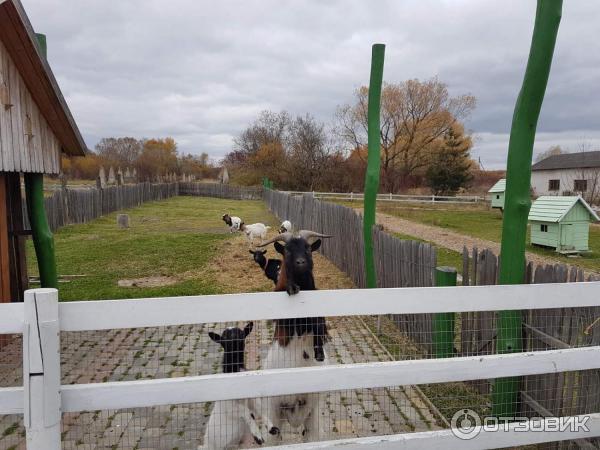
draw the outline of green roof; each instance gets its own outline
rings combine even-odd
[[[504,179],[500,179],[499,181],[490,188],[488,192],[491,193],[497,193],[504,192],[505,190],[506,184],[506,180]]]
[[[561,221],[575,205],[579,202],[587,209],[590,214],[592,220],[600,221],[600,219],[585,200],[579,196],[542,196],[535,200],[530,209],[528,220],[531,221],[552,222],[556,223]]]

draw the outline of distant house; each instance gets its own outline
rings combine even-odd
[[[496,208],[503,209],[504,207],[506,181],[505,179],[501,179],[491,187],[488,192],[491,194],[491,207]]]
[[[566,253],[577,253],[589,250],[589,225],[591,221],[599,221],[600,219],[585,200],[579,196],[540,196],[532,205],[529,214],[531,244],[554,248],[557,252]]]
[[[552,195],[570,195],[577,194],[583,196],[589,203],[598,203],[600,195],[600,151],[584,152],[554,155],[532,165],[531,185],[535,196]]]

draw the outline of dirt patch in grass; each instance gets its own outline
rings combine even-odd
[[[162,276],[152,276],[148,277],[133,279],[123,279],[118,281],[118,287],[133,287],[146,288],[166,286],[173,285],[179,281],[176,277]]]
[[[183,274],[182,278],[193,278],[198,276],[207,277],[215,281],[221,291],[228,293],[273,291],[274,283],[266,277],[261,269],[254,261],[253,257],[249,252],[250,248],[247,241],[241,234],[234,238],[220,243],[217,253],[205,268],[199,272],[192,271]],[[319,253],[313,253],[315,282],[319,289],[335,289],[354,288],[353,282],[333,264]],[[280,259],[283,257],[275,251],[271,244],[267,249],[266,258]]]

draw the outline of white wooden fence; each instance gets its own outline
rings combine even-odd
[[[426,195],[416,195],[394,194],[377,194],[377,200],[384,202],[405,202],[428,203],[478,203],[487,201],[484,197],[476,196],[448,196]],[[345,201],[361,201],[365,198],[363,193],[351,193],[320,192],[286,191],[279,191],[293,195],[301,195],[308,194],[319,199],[323,199]]]
[[[61,413],[69,412],[141,407],[338,390],[459,381],[596,369],[600,368],[600,346],[499,355],[341,365],[267,370],[163,379],[66,385],[60,386],[59,332],[178,325],[184,324],[318,316],[340,316],[535,309],[570,307],[591,307],[600,305],[600,282],[501,286],[372,289],[367,292],[361,289],[302,292],[292,298],[284,293],[259,293],[207,296],[58,303],[58,292],[53,289],[28,290],[25,294],[25,303],[0,304],[0,334],[23,333],[24,386],[0,389],[0,414],[24,414],[27,449],[60,449]],[[346,448],[484,449],[600,436],[600,411],[589,415],[587,425],[590,431],[554,432],[518,432],[513,425],[505,432],[490,432],[483,428],[478,436],[468,441],[458,439],[449,430],[301,444],[287,448],[326,448],[342,445]]]

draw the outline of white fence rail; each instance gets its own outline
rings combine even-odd
[[[284,293],[266,293],[148,299],[59,303],[56,289],[27,290],[24,304],[0,305],[0,333],[23,333],[24,387],[0,388],[0,414],[24,414],[28,449],[60,449],[60,420],[62,412],[69,412],[176,404],[312,392],[458,381],[595,369],[600,368],[600,346],[535,352],[427,360],[418,360],[255,371],[233,374],[222,374],[162,379],[66,385],[60,386],[59,331],[73,331],[160,326],[288,317],[338,316],[534,309],[600,306],[600,282],[586,283],[436,288],[416,288],[302,292],[293,298]],[[591,414],[588,424],[591,430],[574,433],[531,433],[505,432],[496,437],[484,431],[468,444],[452,436],[448,430],[371,438],[306,444],[289,448],[322,448],[343,445],[347,448],[361,448],[375,445],[379,448],[488,448],[600,436],[600,414]]]
[[[428,203],[479,203],[487,201],[485,197],[475,196],[449,196],[427,195],[418,195],[390,194],[378,194],[376,200],[386,202],[405,202]],[[344,201],[361,201],[365,198],[363,193],[351,193],[319,192],[311,191],[307,192],[301,191],[280,191],[292,195],[302,195],[307,194],[319,199],[324,199]]]

